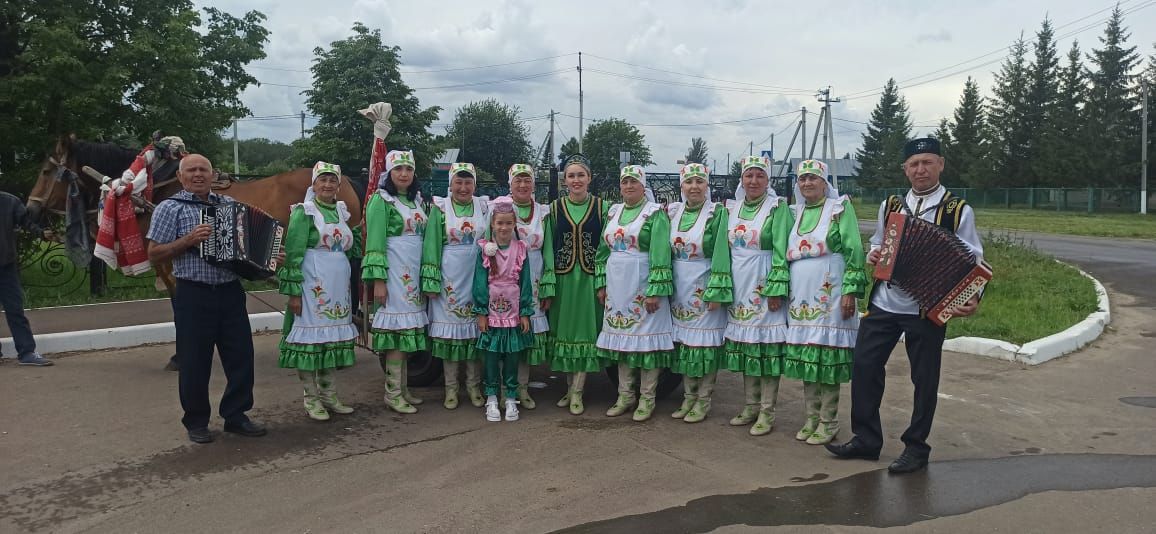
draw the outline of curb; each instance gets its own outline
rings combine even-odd
[[[1003,360],[1021,362],[1030,365],[1037,365],[1079,350],[1099,337],[1111,319],[1110,304],[1107,292],[1103,285],[1089,274],[1069,264],[1056,260],[1057,262],[1071,267],[1093,282],[1098,299],[1098,310],[1092,313],[1085,319],[1061,332],[1020,345],[1004,341],[977,337],[960,337],[947,340],[943,346],[943,350],[985,356]]]
[[[45,354],[127,348],[158,343],[172,343],[175,339],[175,326],[173,322],[151,324],[35,335],[38,353]],[[268,312],[249,315],[252,332],[257,333],[280,330],[285,316],[280,312]],[[0,346],[6,355],[16,355],[12,338],[0,338]]]

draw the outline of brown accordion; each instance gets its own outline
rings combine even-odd
[[[227,269],[248,280],[264,279],[272,276],[276,269],[275,257],[280,251],[284,233],[284,229],[277,220],[260,209],[238,202],[226,202],[202,209],[201,223],[213,226],[208,239],[200,244],[201,257],[211,264]]]
[[[978,261],[966,244],[953,233],[933,223],[899,213],[891,213],[886,220],[880,260],[875,266],[874,277],[897,285],[915,299],[931,321],[942,326],[951,318],[950,310],[965,303],[980,292],[991,279],[993,271],[986,262]]]

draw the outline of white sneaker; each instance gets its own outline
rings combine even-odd
[[[512,399],[507,399],[506,403],[505,420],[508,421],[517,421],[519,418],[519,412],[516,401]]]
[[[486,403],[485,409],[486,411],[486,417],[487,421],[493,422],[497,422],[501,421],[501,414],[499,410],[497,401],[493,400]]]

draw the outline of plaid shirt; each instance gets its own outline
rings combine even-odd
[[[158,204],[153,213],[147,239],[160,244],[168,244],[189,233],[200,223],[202,208],[197,204],[175,200],[199,200],[192,194],[183,190]],[[234,281],[238,279],[237,275],[228,270],[211,265],[199,256],[199,248],[194,246],[173,258],[174,277],[181,279],[215,285]],[[214,204],[232,202],[230,197],[209,193],[209,202]]]

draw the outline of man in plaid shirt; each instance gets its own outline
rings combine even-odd
[[[246,295],[237,276],[231,271],[211,265],[199,256],[199,244],[210,236],[211,226],[200,223],[202,210],[206,204],[233,202],[229,197],[212,193],[213,168],[209,160],[202,155],[192,154],[181,159],[178,175],[184,190],[158,204],[153,214],[147,238],[149,259],[153,264],[172,260],[176,286],[173,302],[177,355],[180,370],[179,391],[184,415],[182,421],[192,442],[208,443],[214,440],[208,428],[211,410],[208,392],[214,347],[220,355],[227,382],[218,411],[224,420],[224,431],[252,437],[266,435],[266,428],[248,419],[246,412],[253,407],[254,351],[251,330],[246,305]]]

